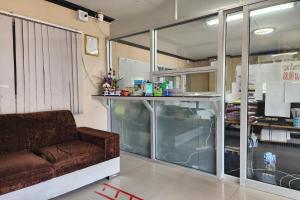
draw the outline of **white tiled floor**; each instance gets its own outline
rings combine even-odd
[[[187,199],[200,200],[285,200],[286,198],[281,197],[262,192],[247,188],[241,187],[237,184],[229,182],[222,182],[214,178],[202,175],[197,172],[179,167],[169,166],[123,153],[121,156],[121,172],[119,176],[109,181],[106,180],[95,183],[80,189],[57,198],[54,200],[102,200],[102,198],[95,194],[94,191],[99,189],[101,185],[104,181],[109,184],[145,199],[146,200],[189,200]]]

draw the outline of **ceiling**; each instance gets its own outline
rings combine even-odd
[[[238,3],[242,2],[246,2],[246,0],[178,0],[178,17],[179,19],[190,18],[199,16],[206,11],[212,10],[215,9],[219,9]]]
[[[116,19],[111,26],[112,35],[117,35],[147,28],[158,24],[169,23],[173,22],[174,12],[173,0],[77,0],[69,0],[70,2],[75,3],[95,11],[100,10],[105,14]],[[259,15],[251,17],[250,49],[251,53],[269,52],[283,50],[300,49],[300,23],[298,19],[300,19],[300,4],[298,1],[293,8]],[[158,50],[166,52],[194,60],[217,56],[217,45],[218,25],[209,26],[206,22],[214,16],[207,19],[202,19],[189,23],[158,30]],[[178,17],[182,19],[199,16],[209,10],[219,8],[240,2],[237,0],[228,0],[224,1],[216,0],[178,0]],[[240,55],[242,43],[242,19],[227,22],[227,37],[226,50],[227,55]],[[150,35],[147,33],[125,38],[124,40],[140,45],[149,47],[150,43]],[[253,35],[253,30],[266,27],[274,27],[276,30],[270,35],[259,36]]]
[[[66,0],[68,1],[84,7],[89,9],[95,11],[101,10],[104,14],[116,19],[111,26],[111,35],[117,35],[124,34],[154,26],[161,24],[164,24],[174,22],[174,4],[175,0]],[[247,1],[245,0],[178,0],[178,18],[181,19],[189,18],[199,16],[208,11],[213,9],[217,9],[237,3],[241,1]]]
[[[68,0],[68,1],[95,11],[101,10],[102,13],[111,17],[115,19],[111,26],[111,35],[116,35],[126,33],[140,29],[153,24],[152,20],[153,21],[157,22],[157,20],[172,19],[172,0]]]
[[[300,2],[294,3],[294,8],[259,15],[250,17],[250,53],[254,54],[295,50],[300,49],[300,20]],[[193,22],[158,30],[158,50],[159,50],[173,54],[193,60],[204,59],[208,57],[217,57],[217,49],[218,25],[209,26],[206,22],[212,18],[198,20]],[[238,19],[238,20],[227,22],[226,54],[232,56],[241,55],[242,39],[242,19]],[[149,34],[141,34],[132,37],[124,38],[122,39],[139,45],[150,47],[150,38]],[[264,28],[267,27],[271,27],[276,28],[274,32],[268,35],[255,35],[253,31],[260,28]]]

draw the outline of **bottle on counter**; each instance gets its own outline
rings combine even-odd
[[[145,96],[153,96],[153,83],[149,81],[148,80],[145,84]]]

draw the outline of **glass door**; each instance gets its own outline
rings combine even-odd
[[[247,94],[248,112],[247,157],[247,179],[278,186],[276,190],[282,188],[287,188],[298,191],[300,190],[300,128],[299,124],[300,116],[300,50],[300,1],[279,4],[266,6],[259,8],[251,9],[249,13],[250,18],[249,25],[249,40],[248,90]]]
[[[224,174],[239,177],[240,165],[240,119],[241,97],[241,71],[242,37],[242,32],[243,14],[241,10],[237,11],[226,15],[226,46],[225,71],[225,103],[224,136]]]

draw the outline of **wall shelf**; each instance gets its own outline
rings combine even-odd
[[[214,72],[218,69],[217,68],[216,66],[209,66],[205,67],[199,67],[187,68],[171,70],[157,71],[152,73],[152,77],[163,77],[178,76],[190,74],[196,74],[203,73]]]
[[[217,94],[202,94],[204,95],[192,96],[168,96],[170,97],[163,96],[159,97],[149,96],[111,96],[95,95],[91,95],[94,97],[98,97],[102,99],[108,99],[127,100],[138,100],[165,101],[170,101],[168,100],[175,101],[221,101],[221,95]]]
[[[253,123],[250,125],[255,126],[259,126],[265,128],[281,129],[295,130],[300,131],[300,128],[295,127],[291,125],[281,125],[269,123],[261,122],[256,122],[258,123]]]
[[[240,121],[236,120],[237,121],[233,120],[225,120],[226,125],[227,124],[234,125],[240,125]]]

